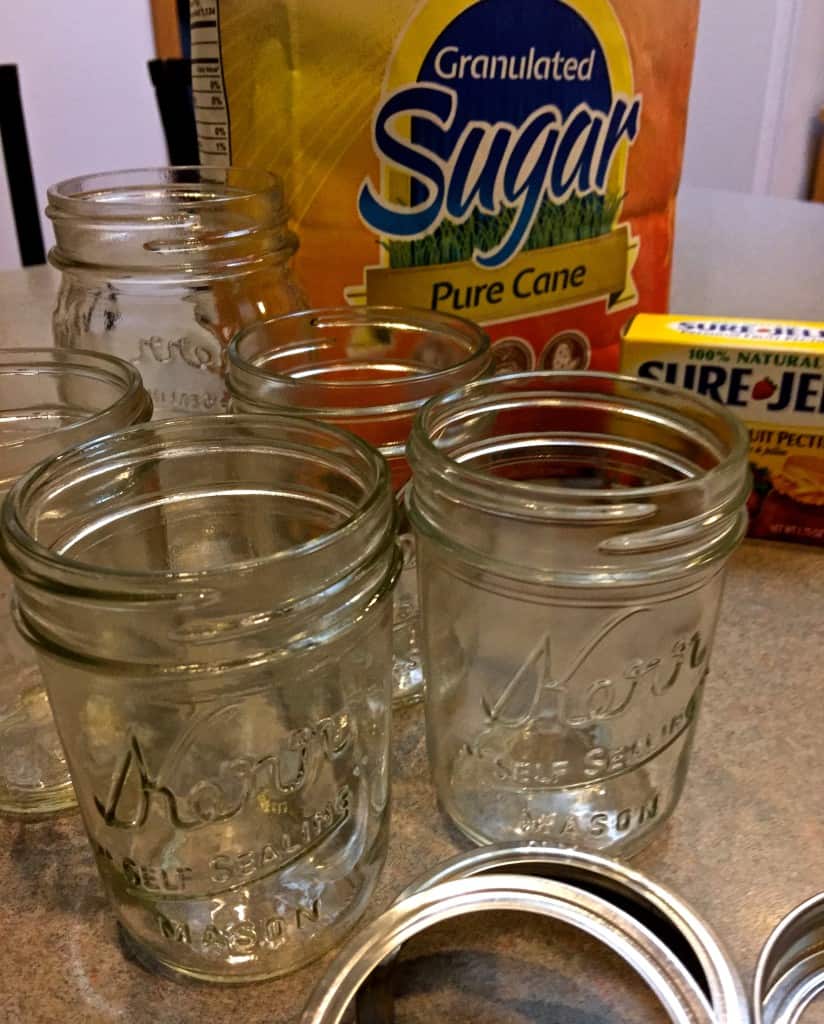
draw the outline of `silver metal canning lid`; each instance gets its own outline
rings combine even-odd
[[[784,918],[774,930],[763,949],[759,959],[754,982],[754,1015],[756,1024],[796,1024],[812,1001],[824,991],[824,893],[819,893],[799,906]]]
[[[595,937],[627,961],[656,993],[671,1021],[745,1023],[750,1019],[742,986],[726,952],[712,932],[690,908],[664,888],[623,865],[575,850],[510,845],[484,848],[453,859],[414,884],[389,911],[347,942],[317,985],[305,1009],[300,1024],[338,1024],[351,1001],[356,998],[359,1024],[381,1024],[392,1020],[391,970],[393,958],[405,941],[438,922],[483,909],[521,909],[566,922]]]

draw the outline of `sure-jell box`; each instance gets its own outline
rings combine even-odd
[[[824,545],[824,323],[712,317],[638,314],[623,332],[621,373],[684,387],[725,405],[745,422],[750,431],[750,454],[755,485],[750,500],[750,536]]]

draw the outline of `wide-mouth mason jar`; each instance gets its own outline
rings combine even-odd
[[[725,408],[666,385],[602,374],[545,372],[497,377],[435,399],[419,414],[408,448],[414,479],[408,495],[409,516],[417,535],[429,757],[440,801],[459,828],[478,843],[524,840],[632,855],[648,841],[672,813],[681,794],[710,658],[727,560],[745,534],[748,486],[747,431]]]
[[[345,427],[377,447],[388,460],[395,492],[400,494],[410,475],[404,449],[417,411],[432,397],[485,376],[493,365],[488,338],[476,324],[461,318],[428,311],[391,307],[346,307],[311,310],[256,324],[240,333],[229,348],[227,383],[235,412],[287,411]],[[414,703],[423,697],[423,677],[419,648],[418,606],[414,540],[402,510],[400,532],[405,567],[395,595],[394,660],[394,692],[396,704]]]
[[[0,496],[4,496],[17,479],[38,462],[76,444],[151,418],[152,404],[135,369],[110,356],[80,351],[69,352],[35,348],[0,350]],[[0,677],[0,813],[36,817],[73,807],[75,800],[65,756],[54,725],[46,691],[33,652],[13,627],[10,601],[11,577],[0,565],[0,643],[3,655],[3,671]]]
[[[223,379],[226,345],[240,328],[252,322],[305,307],[305,301],[290,272],[298,240],[288,227],[282,182],[262,169],[195,167],[146,168],[93,174],[58,183],[49,189],[47,213],[53,223],[56,241],[48,259],[63,275],[53,319],[54,342],[58,347],[91,349],[120,356],[138,367],[154,401],[157,416],[225,412],[226,397]]]
[[[354,436],[298,417],[212,417],[170,421],[116,433],[44,462],[12,489],[2,512],[2,556],[15,578],[19,627],[36,648],[102,882],[130,943],[147,960],[204,980],[243,981],[286,973],[322,954],[352,926],[365,908],[384,860],[388,829],[392,588],[401,564],[394,533],[396,511],[387,468],[380,455]]]

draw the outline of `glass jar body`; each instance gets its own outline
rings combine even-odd
[[[675,586],[640,585],[594,596],[590,589],[535,586],[506,579],[465,562],[436,540],[418,537],[425,665],[429,678],[426,709],[428,747],[434,782],[444,807],[460,829],[479,844],[517,840],[575,846],[629,857],[643,848],[674,810],[684,786],[721,597],[724,572],[699,573]]]
[[[403,491],[411,476],[404,449],[417,411],[429,398],[487,375],[492,365],[488,339],[477,325],[461,318],[428,311],[391,307],[348,307],[312,310],[276,318],[243,331],[230,346],[227,381],[234,411],[259,413],[285,411],[318,419],[348,429],[380,450],[388,462],[399,505],[399,533],[404,565],[395,593],[394,647],[394,699],[396,706],[420,702],[424,694],[424,680],[419,643],[420,627],[415,542],[403,505]]]
[[[137,367],[151,396],[159,417],[226,412],[228,402],[224,381],[225,352],[234,333],[262,318],[261,310],[284,314],[303,307],[306,303],[287,263],[271,259],[258,269],[226,277],[174,283],[143,277],[137,285],[103,272],[90,272],[64,266],[52,323],[55,347],[66,349],[81,348],[117,356]]]
[[[5,568],[0,568],[0,649],[5,667],[0,685],[0,814],[35,819],[70,809],[77,804],[65,754],[55,727],[51,707],[35,651],[15,629],[12,616],[13,580]]]
[[[47,349],[11,349],[0,352],[0,497],[4,497],[12,483],[36,463],[76,443],[132,424],[149,420],[153,408],[135,369],[115,359],[86,352],[62,353]],[[75,797],[63,748],[58,737],[35,653],[19,634],[12,623],[12,579],[4,566],[0,566],[0,647],[4,668],[0,678],[0,813],[34,819],[75,806]]]
[[[217,686],[214,666],[201,673],[185,670],[150,673],[90,669],[40,650],[40,661],[102,882],[116,914],[138,956],[204,981],[252,981],[288,973],[319,957],[350,931],[365,909],[385,860],[389,821],[389,678],[391,659],[391,599],[385,597],[353,630],[313,652],[251,666],[221,669]]]
[[[223,380],[226,347],[237,330],[268,317],[304,308],[306,302],[292,276],[290,262],[298,243],[288,228],[279,179],[267,174],[235,168],[182,167],[113,172],[65,181],[50,189],[48,213],[54,224],[56,243],[48,258],[63,276],[52,323],[55,345],[60,348],[83,348],[118,356],[138,367],[153,398],[157,416],[225,412],[227,402]]]
[[[429,403],[416,422],[408,451],[414,476],[406,505],[417,539],[424,661],[428,680],[427,735],[433,774],[441,801],[459,827],[478,842],[532,841],[574,846],[625,856],[638,852],[673,812],[683,787],[718,615],[725,565],[746,531],[747,431],[724,409],[673,388],[611,375],[544,373],[505,376],[475,384]]]
[[[3,556],[15,576],[19,627],[38,653],[88,835],[113,909],[139,955],[187,975],[216,982],[254,980],[286,973],[318,957],[350,929],[366,906],[385,856],[389,809],[392,590],[401,563],[394,539],[394,505],[387,468],[377,453],[343,432],[285,417],[217,417],[169,423],[109,436],[43,465],[11,492],[3,524]]]

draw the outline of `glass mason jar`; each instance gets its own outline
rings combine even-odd
[[[220,982],[259,979],[291,971],[321,954],[348,930],[364,910],[384,860],[388,829],[392,587],[401,565],[394,534],[395,510],[386,464],[374,450],[349,434],[293,417],[215,417],[169,421],[110,435],[42,464],[11,491],[2,515],[2,556],[15,577],[19,626],[38,654],[98,867],[118,919],[140,956],[191,976]]]
[[[345,307],[307,311],[257,324],[240,333],[229,348],[227,382],[235,412],[291,411],[345,427],[378,448],[389,462],[394,491],[400,496],[410,474],[404,450],[417,411],[433,396],[471,382],[488,373],[492,363],[488,339],[477,325],[461,318],[420,310],[384,307]],[[419,622],[414,540],[400,498],[400,533],[405,566],[395,595],[394,644],[394,695],[396,704],[415,703],[423,696],[423,676],[419,647]]]
[[[64,352],[48,349],[0,349],[0,496],[4,496],[16,479],[40,461],[75,444],[151,418],[152,405],[136,370],[113,357],[80,351]],[[36,817],[74,807],[75,799],[65,757],[54,725],[47,696],[33,650],[19,636],[11,620],[11,577],[0,565],[0,642],[4,667],[0,679],[0,813]]]
[[[746,531],[747,430],[723,408],[678,389],[611,375],[543,372],[494,378],[432,401],[417,418],[408,450],[414,478],[408,499],[409,517],[417,534],[429,755],[438,796],[457,826],[478,843],[523,840],[632,856],[672,814],[683,787],[716,625],[726,562]]]
[[[90,349],[117,355],[137,366],[153,399],[157,417],[181,413],[198,414],[225,410],[224,357],[229,340],[245,324],[305,307],[304,298],[291,276],[290,263],[298,241],[288,228],[281,181],[264,171],[207,167],[172,167],[131,170],[91,175],[62,182],[50,188],[47,212],[54,225],[56,244],[49,254],[50,263],[62,272],[62,282],[52,323],[56,347]]]

